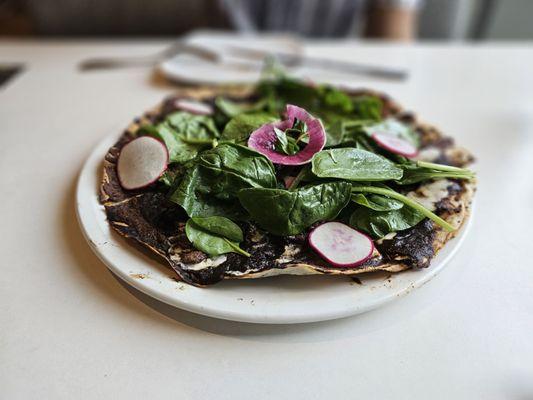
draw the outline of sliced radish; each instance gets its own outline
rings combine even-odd
[[[311,231],[308,237],[309,244],[321,257],[331,264],[337,267],[353,267],[361,264],[370,258],[374,250],[374,246],[373,242],[369,237],[342,223],[338,222],[327,222],[320,225]]]
[[[307,123],[308,123],[315,119],[315,118],[304,109],[295,105],[287,104],[286,109],[286,115],[288,120],[294,123],[294,119],[298,119]]]
[[[181,99],[177,99],[174,103],[175,107],[183,111],[198,115],[211,115],[215,112],[211,105],[199,101],[188,99]]]
[[[250,136],[248,142],[248,146],[263,154],[275,164],[288,165],[300,165],[309,163],[314,154],[322,150],[326,142],[326,136],[324,128],[320,120],[311,116],[308,112],[301,108],[293,105],[287,105],[286,115],[287,119],[282,121],[266,124],[254,131]],[[305,122],[307,126],[308,142],[305,148],[293,155],[287,155],[279,153],[275,150],[275,145],[277,138],[273,128],[284,130],[292,128],[295,118]]]
[[[130,190],[143,188],[157,181],[166,170],[169,156],[166,146],[159,140],[150,136],[141,136],[126,144],[122,149],[118,158],[117,165],[117,173],[120,184],[125,189]]]
[[[376,132],[371,135],[371,136],[379,146],[393,153],[407,157],[415,157],[418,153],[418,149],[412,144],[406,140],[389,134]]]

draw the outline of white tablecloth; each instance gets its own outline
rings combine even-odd
[[[163,42],[22,42],[4,40],[0,45],[0,62],[25,62],[27,70],[0,91],[1,270],[0,275],[0,399],[136,399],[159,398],[202,399],[316,399],[320,398],[439,399],[524,399],[533,397],[533,263],[532,259],[533,191],[533,48],[527,45],[507,44],[452,46],[436,44],[411,46],[361,45],[354,42],[308,44],[313,54],[409,67],[413,77],[405,84],[361,80],[352,82],[386,91],[474,151],[478,158],[479,188],[474,226],[462,249],[445,270],[431,282],[395,303],[364,315],[330,322],[288,326],[262,326],[215,320],[173,309],[123,286],[92,253],[79,230],[75,216],[74,190],[77,173],[93,146],[105,136],[119,131],[136,115],[159,101],[173,89],[150,75],[148,68],[81,74],[75,68],[78,61],[88,56],[145,54],[163,47]]]

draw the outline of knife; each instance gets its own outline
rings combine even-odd
[[[306,56],[292,53],[280,52],[270,52],[266,51],[234,46],[225,47],[234,55],[249,59],[262,60],[268,57],[274,57],[285,66],[292,67],[300,65],[323,70],[332,70],[345,73],[369,76],[394,80],[404,80],[408,78],[408,72],[405,70],[394,68],[335,60],[319,57]]]

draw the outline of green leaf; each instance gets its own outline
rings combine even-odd
[[[403,170],[403,177],[395,182],[401,185],[407,185],[421,182],[434,179],[452,178],[457,179],[464,179],[469,180],[474,179],[475,175],[471,170],[456,167],[437,164],[420,161],[416,163],[411,162],[400,164],[400,165]]]
[[[183,176],[185,172],[185,166],[182,164],[173,163],[175,164],[170,164],[168,168],[159,179],[159,181],[169,188],[173,186],[177,179]]]
[[[243,234],[241,228],[235,223],[229,219],[224,217],[218,216],[212,216],[210,217],[196,217],[190,218],[197,226],[206,231],[213,234],[224,237],[235,242],[243,242]]]
[[[307,126],[305,122],[297,119],[295,119],[292,127],[287,129],[283,131],[275,127],[274,128],[274,132],[276,136],[276,141],[274,145],[277,152],[288,155],[293,155],[300,151],[300,148],[298,143],[303,142],[306,137],[307,139]]]
[[[423,205],[412,199],[411,199],[404,195],[386,187],[374,186],[353,185],[351,190],[355,193],[369,193],[381,195],[401,201],[404,205],[409,207],[428,218],[444,229],[449,232],[455,231],[455,228],[449,223],[423,206]]]
[[[381,120],[382,112],[382,101],[378,97],[366,95],[361,95],[363,96],[358,96],[353,99],[353,112],[359,119],[379,121]]]
[[[296,154],[299,150],[296,140],[289,136],[287,136],[286,131],[282,131],[278,128],[274,128],[274,132],[276,136],[276,141],[274,145],[276,152],[288,155]]]
[[[402,177],[402,169],[384,157],[365,150],[354,148],[337,148],[322,151],[314,155],[312,161],[312,172],[317,176],[323,178],[335,178],[356,181],[381,181],[399,179]]]
[[[345,132],[345,121],[342,119],[337,119],[332,123],[326,126],[326,136],[327,138],[325,147],[331,147],[339,145],[343,140]]]
[[[379,211],[366,207],[358,207],[351,215],[349,221],[349,225],[355,228],[366,232],[375,237],[381,238],[389,233],[407,229],[417,224],[425,218],[425,216],[413,208],[405,207],[398,209],[386,211]]]
[[[171,114],[162,122],[156,125],[146,125],[140,128],[139,135],[150,135],[164,142],[169,152],[169,161],[172,163],[183,163],[194,158],[201,149],[211,146],[219,134],[212,119],[208,116],[196,115],[184,112],[176,112]]]
[[[340,89],[326,85],[312,85],[277,74],[276,79],[264,80],[259,84],[257,91],[268,105],[269,112],[282,112],[286,104],[292,104],[300,106],[321,119],[326,126],[338,118],[359,119],[370,120],[374,122],[381,120],[382,110],[382,101],[377,97],[369,95],[357,95],[353,96]]]
[[[204,217],[216,215],[222,215],[235,220],[245,220],[247,216],[246,212],[237,201],[228,194],[223,192],[219,193],[211,188],[213,182],[217,180],[219,172],[197,164],[190,168],[186,173],[181,181],[171,188],[169,196],[170,200],[182,206],[189,217],[198,216]]]
[[[170,199],[183,207],[190,217],[197,216],[205,217],[217,215],[239,220],[246,219],[246,214],[236,199],[238,191],[245,188],[273,188],[277,186],[277,182],[273,165],[265,156],[246,147],[230,143],[223,143],[213,149],[207,150],[198,155],[191,167],[187,170],[182,180],[171,190]]]
[[[273,80],[263,80],[258,86],[257,90],[263,99],[265,98],[270,107],[269,111],[278,113],[284,111],[286,104],[293,104],[304,108],[308,111],[319,109],[321,104],[321,97],[319,89],[308,85],[300,81],[284,77]]]
[[[357,193],[352,195],[351,200],[356,203],[370,209],[377,211],[388,211],[397,210],[403,207],[403,203],[397,200],[393,199],[383,196],[374,194],[370,194],[366,195],[361,193]]]
[[[241,145],[230,143],[224,143],[215,148],[202,152],[197,159],[197,164],[213,169],[217,173],[218,179],[214,184],[213,189],[217,188],[223,191],[234,193],[242,188],[238,186],[253,187],[275,187],[277,183],[276,179],[274,166],[270,160],[260,153],[247,147]]]
[[[253,131],[265,124],[275,122],[278,118],[266,113],[257,113],[255,114],[240,114],[232,118],[226,125],[221,135],[221,140],[233,141],[239,144],[245,144],[248,138]]]
[[[234,117],[246,111],[247,107],[246,105],[232,101],[228,99],[221,97],[217,97],[215,100],[215,105],[223,114],[229,118]]]
[[[323,220],[330,220],[336,217],[349,201],[351,186],[348,182],[331,182],[312,186],[305,186],[293,191],[289,191],[281,189],[272,189],[254,188],[241,190],[238,194],[238,198],[243,206],[249,213],[252,219],[268,232],[278,235],[294,235],[302,232],[314,223]]]
[[[209,141],[220,136],[212,118],[208,116],[191,114],[186,112],[176,112],[167,116],[166,120],[170,126],[174,128],[181,138],[199,140],[205,140]]]
[[[348,114],[352,113],[354,110],[354,103],[348,94],[338,89],[330,87],[325,87],[323,90],[323,102],[326,107],[340,111],[341,113]]]
[[[228,118],[232,118],[238,115],[245,113],[256,113],[265,110],[267,101],[265,99],[261,99],[254,103],[248,103],[238,102],[232,101],[226,98],[218,96],[215,100],[215,105],[217,109],[221,112]]]
[[[139,131],[139,135],[150,135],[164,142],[169,152],[169,163],[183,163],[195,157],[201,148],[203,146],[190,144],[183,141],[175,130],[166,122],[162,122],[156,126],[143,126]]]
[[[227,253],[234,252],[245,256],[250,257],[250,254],[240,248],[237,241],[233,241],[224,236],[218,235],[206,230],[190,218],[186,224],[185,230],[187,237],[194,247],[199,250],[212,256],[216,256]]]

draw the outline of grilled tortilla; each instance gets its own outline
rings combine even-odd
[[[352,275],[374,271],[397,272],[411,268],[427,268],[434,256],[447,242],[453,238],[469,216],[475,182],[444,179],[411,187],[403,192],[422,203],[458,229],[453,232],[446,232],[426,218],[412,228],[389,235],[375,242],[376,246],[371,258],[357,267],[343,268],[332,267],[310,249],[306,241],[307,232],[294,236],[279,237],[265,232],[252,223],[239,223],[245,235],[241,247],[252,255],[248,258],[232,253],[211,258],[191,245],[185,234],[185,223],[188,217],[181,207],[167,200],[165,192],[156,186],[137,191],[125,191],[119,183],[116,173],[116,162],[122,147],[135,137],[135,133],[143,123],[152,123],[162,120],[164,116],[176,110],[175,101],[180,98],[194,98],[212,103],[216,95],[222,94],[235,98],[246,98],[251,94],[247,88],[235,88],[223,90],[207,87],[200,89],[186,89],[167,99],[159,106],[131,124],[105,156],[102,181],[100,189],[100,199],[112,228],[120,234],[140,243],[166,260],[181,280],[196,286],[210,285],[225,279],[257,278],[282,274],[305,275],[315,274]],[[425,160],[462,167],[474,160],[469,152],[455,145],[452,139],[444,136],[435,128],[418,122],[413,114],[405,111],[385,95],[369,91],[355,91],[350,94],[369,94],[380,97],[384,105],[384,117],[393,116],[415,127],[420,134],[422,144],[420,154]]]

